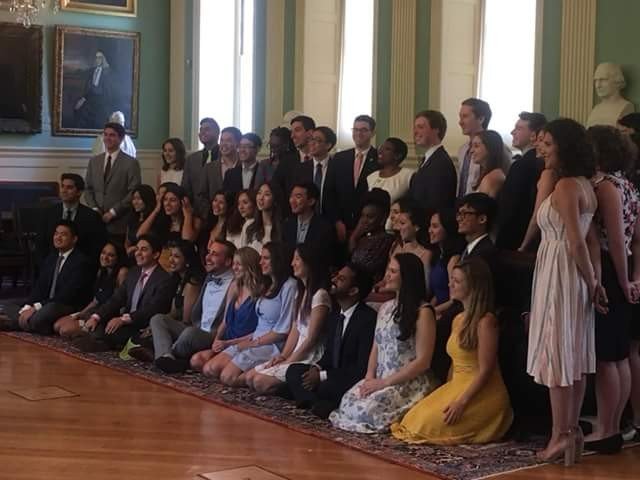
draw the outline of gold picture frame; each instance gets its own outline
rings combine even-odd
[[[82,0],[60,0],[60,6],[62,10],[106,15],[129,16],[135,17],[137,14],[137,0],[104,0],[100,1]]]
[[[55,67],[52,134],[58,136],[94,136],[101,132],[111,113],[121,111],[125,117],[125,129],[132,138],[138,135],[139,83],[140,71],[140,33],[112,30],[95,29],[57,25],[55,31]]]

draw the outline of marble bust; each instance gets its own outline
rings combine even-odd
[[[621,90],[623,90],[626,84],[621,67],[617,64],[606,62],[597,66],[594,75],[594,84],[596,93],[600,100],[594,107],[591,112],[587,121],[587,127],[595,125],[608,125],[615,126],[618,119],[629,113],[635,112],[634,105],[621,95]]]

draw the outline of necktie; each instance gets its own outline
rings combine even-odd
[[[466,247],[462,254],[460,258],[460,262],[462,262],[466,259],[469,254],[468,250]]]
[[[104,175],[104,180],[106,184],[106,182],[108,178],[112,167],[111,156],[112,155],[108,155],[107,157],[107,161],[105,166]]]
[[[67,208],[65,212],[65,220],[70,221],[72,221],[72,210],[68,208]]]
[[[517,154],[513,156],[513,160],[514,162],[521,159],[522,157],[522,155],[521,154]]]
[[[341,313],[337,318],[336,326],[336,330],[334,338],[333,349],[333,354],[332,363],[334,368],[338,368],[340,363],[341,350],[343,333],[344,324],[345,316]]]
[[[148,274],[146,272],[142,272],[139,279],[135,286],[132,298],[130,313],[136,312],[138,305],[144,286],[144,282]]]
[[[52,299],[54,297],[59,273],[63,258],[64,258],[62,254],[60,254],[57,258],[53,277],[49,293],[49,299]]]
[[[203,157],[202,164],[203,166],[207,164],[209,161],[211,152],[209,150],[205,149],[203,152]]]
[[[223,278],[221,277],[211,277],[210,281],[215,284],[215,285],[220,286],[223,284]]]
[[[319,212],[321,211],[322,195],[322,178],[323,180],[322,164],[318,162],[315,167],[315,172],[313,180],[314,183],[317,187],[320,193],[320,198],[316,204],[316,211]]]
[[[363,152],[358,152],[355,157],[353,169],[354,185],[356,188],[359,182],[360,173],[362,166],[364,156]]]
[[[461,168],[460,181],[458,187],[458,198],[462,198],[466,194],[467,184],[469,173],[471,156],[470,154],[471,150],[469,146],[469,148],[465,154]]]

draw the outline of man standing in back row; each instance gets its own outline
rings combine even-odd
[[[141,175],[139,162],[120,150],[120,145],[125,135],[125,130],[123,126],[117,123],[106,123],[103,134],[105,149],[105,153],[94,156],[90,159],[86,175],[85,201],[88,206],[98,212],[107,226],[108,233],[117,243],[124,244],[124,237],[126,229],[126,215],[129,211],[132,193],[135,187],[141,183]]]

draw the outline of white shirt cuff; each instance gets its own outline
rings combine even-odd
[[[322,382],[326,381],[328,377],[327,372],[328,371],[322,370],[319,373],[320,377],[320,381]]]
[[[116,210],[113,208],[112,208],[108,211],[114,216],[112,217],[116,217],[117,215]]]
[[[42,308],[42,304],[38,302],[36,302],[35,304],[34,302],[33,308],[37,311],[38,311]]]
[[[126,313],[121,315],[121,319],[126,323],[131,323],[131,318],[130,314]]]
[[[32,308],[32,306],[26,304],[22,306],[18,312],[18,314],[22,314],[25,311],[30,308]]]

